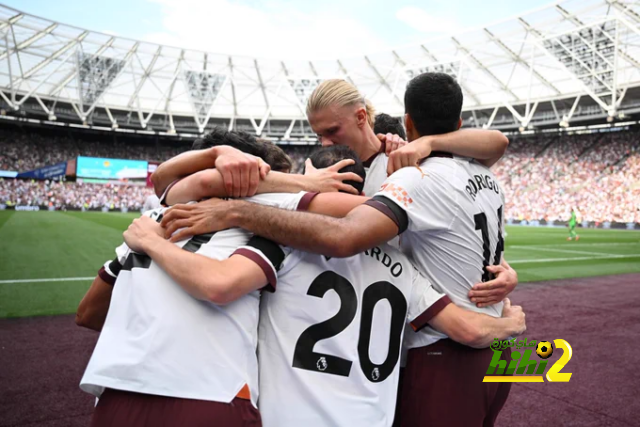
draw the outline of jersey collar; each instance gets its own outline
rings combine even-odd
[[[376,157],[381,153],[385,153],[386,149],[386,142],[382,141],[381,140],[381,145],[379,151],[367,159],[368,160],[363,161],[363,165],[365,168],[369,168]]]

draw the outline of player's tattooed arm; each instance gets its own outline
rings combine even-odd
[[[358,190],[343,182],[351,180],[362,183],[362,178],[354,173],[340,173],[339,170],[354,163],[353,159],[345,159],[326,169],[312,169],[311,173],[306,175],[288,174],[277,172],[272,172],[259,182],[256,194],[271,193],[296,193],[301,191],[316,192],[331,192],[344,191],[356,195]],[[180,203],[186,203],[190,201],[196,201],[212,197],[231,197],[227,190],[221,173],[215,169],[207,169],[195,173],[180,180],[170,188],[165,197],[166,204],[171,206]]]
[[[201,150],[194,150],[183,153],[159,165],[151,177],[156,194],[159,198],[171,183],[190,174],[214,167],[221,173],[227,193],[235,197],[242,197],[254,195],[260,180],[268,174],[270,167],[261,159],[228,146],[219,146]]]
[[[162,225],[166,228],[165,235],[175,241],[194,235],[235,227],[240,227],[280,244],[307,251],[334,257],[348,257],[390,240],[398,234],[399,228],[398,224],[380,211],[369,206],[359,206],[349,212],[347,216],[341,219],[312,213],[288,211],[243,201],[222,201],[215,198],[195,205],[182,205],[174,207],[163,216]]]
[[[212,302],[221,305],[227,304],[254,290],[264,287],[268,282],[266,275],[257,263],[243,256],[233,256],[225,260],[217,260],[186,251],[164,239],[161,225],[148,217],[144,216],[133,221],[123,235],[128,246],[136,251],[145,253],[182,287],[185,291],[195,298]]]
[[[505,299],[516,287],[518,283],[518,277],[517,273],[507,262],[503,257],[502,263],[499,265],[485,267],[488,271],[495,275],[495,279],[487,282],[475,284],[468,294],[470,300],[475,303],[479,307],[484,307],[498,303]]]
[[[411,166],[418,166],[423,159],[427,157],[434,151],[446,152],[465,157],[473,158],[488,167],[496,163],[505,153],[509,143],[508,138],[500,132],[495,130],[469,129],[464,129],[440,135],[423,136],[400,148],[390,154],[387,171],[389,175],[401,168]]]
[[[98,274],[92,284],[78,306],[75,318],[75,323],[79,326],[97,331],[101,331],[109,309],[111,297],[113,289],[113,285],[108,283]]]
[[[453,340],[474,348],[485,348],[490,346],[494,339],[504,339],[508,337],[522,334],[526,329],[525,314],[520,306],[512,306],[509,299],[505,299],[502,317],[497,318],[474,312],[449,304],[428,322],[434,328],[446,334]]]

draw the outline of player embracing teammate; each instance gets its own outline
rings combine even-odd
[[[179,206],[163,214],[162,224],[175,240],[239,226],[269,240],[258,239],[244,249],[262,254],[278,272],[279,287],[289,285],[263,300],[261,331],[266,338],[261,337],[261,374],[269,372],[266,383],[260,385],[271,425],[391,425],[394,392],[389,391],[388,377],[397,381],[401,333],[406,317],[411,324],[404,334],[405,346],[409,350],[404,384],[400,393],[398,425],[492,425],[508,394],[508,385],[482,383],[482,375],[491,357],[490,342],[498,335],[522,333],[524,316],[502,301],[516,283],[515,274],[503,260],[502,219],[503,194],[487,165],[499,158],[506,145],[495,132],[459,131],[462,94],[455,80],[443,74],[427,73],[412,79],[405,94],[405,123],[410,144],[389,152],[403,144],[392,136],[376,136],[371,127],[372,112],[364,99],[336,80],[319,86],[309,100],[309,121],[324,145],[345,144],[370,166],[365,186],[373,182],[378,191],[365,192],[371,199],[343,194],[321,194],[309,201],[310,206],[326,206],[310,210],[343,218],[278,209],[244,201],[211,200],[188,206]],[[352,405],[387,408],[364,415],[349,413],[354,407],[347,404],[355,391],[358,395]],[[402,253],[385,244],[399,234]],[[277,407],[277,401],[296,400],[293,408]],[[489,286],[473,291],[478,281]],[[271,277],[265,268],[261,280]],[[258,281],[253,290],[267,285]],[[198,291],[191,288],[190,294],[198,298]],[[397,281],[404,272],[407,282]],[[412,261],[421,273],[413,273]]]

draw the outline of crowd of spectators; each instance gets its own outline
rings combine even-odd
[[[48,134],[5,129],[0,129],[0,170],[23,172],[32,170],[40,167],[47,166],[74,159],[79,156],[126,159],[156,161],[163,161],[176,155],[188,149],[190,144],[157,144],[152,140],[147,140],[135,142],[131,140],[104,141],[88,137],[80,139],[56,134]]]
[[[4,179],[0,178],[0,204],[11,206],[29,206],[52,207],[57,210],[62,209],[83,209],[92,210],[105,208],[120,210],[124,208],[134,211],[140,211],[147,197],[154,194],[152,189],[144,186],[109,184],[97,184],[48,180],[42,181],[32,180]]]
[[[512,142],[506,155],[492,168],[504,190],[506,200],[505,217],[518,220],[528,220],[565,221],[569,219],[572,207],[576,209],[580,220],[599,222],[611,221],[622,222],[640,222],[640,138],[636,132],[618,132],[614,133],[587,134],[566,136],[546,135],[517,139]]]
[[[130,140],[122,140],[108,141],[86,138],[80,139],[57,135],[53,135],[4,129],[0,129],[0,170],[23,172],[73,159],[80,156],[155,161],[161,162],[189,149],[191,142],[155,144],[151,141],[144,141],[134,142]],[[318,146],[293,146],[286,146],[285,150],[292,160],[294,167],[293,171],[297,173],[303,170],[305,161],[309,153]]]
[[[522,137],[512,139],[507,154],[492,168],[506,194],[505,219],[530,220],[567,221],[572,208],[576,208],[580,220],[593,221],[640,222],[640,134],[629,131],[604,133],[563,135],[553,133]],[[0,129],[0,170],[25,171],[71,159],[81,155],[85,156],[163,161],[187,149],[188,143],[170,145],[139,142],[113,141],[94,141]],[[6,179],[0,182],[0,204],[12,203],[16,204],[91,209],[107,207],[117,209],[124,208],[138,210],[152,190],[134,185],[108,185],[68,182],[55,182]],[[304,161],[317,146],[282,146],[295,164],[291,172],[302,173]]]

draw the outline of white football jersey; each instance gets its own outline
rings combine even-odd
[[[107,388],[157,395],[224,402],[230,402],[246,385],[249,389],[254,406],[258,397],[257,333],[259,310],[259,291],[254,291],[229,304],[222,306],[193,298],[146,255],[133,252],[124,244],[116,250],[117,259],[106,264],[101,274],[117,275],[108,314],[98,341],[80,384],[81,389],[98,397]],[[184,250],[215,259],[223,260],[249,241],[251,234],[241,229],[236,228],[195,237],[175,243]],[[298,208],[305,193],[293,194],[268,194],[252,197],[247,200],[292,210]],[[267,277],[275,277],[274,261],[260,253],[265,262],[259,262]],[[166,208],[160,208],[146,213],[152,218],[159,220]]]
[[[426,276],[436,289],[447,294],[456,305],[467,309],[500,318],[503,304],[499,303],[480,309],[468,299],[468,292],[474,284],[492,279],[485,266],[500,264],[503,250],[503,214],[504,196],[492,172],[486,167],[470,159],[457,157],[450,158],[432,157],[422,162],[420,168],[410,167],[399,170],[386,180],[373,200],[389,203],[405,212],[408,219],[408,228],[400,237],[401,248]],[[422,333],[409,335],[405,343],[410,348],[421,347],[432,343],[446,336],[430,328],[425,328]]]
[[[371,197],[376,193],[387,178],[387,173],[388,157],[383,151],[375,156],[368,167],[365,167],[366,174],[366,178],[363,190],[365,196]]]
[[[264,427],[301,427],[352,426],[385,427],[392,425],[398,386],[401,345],[405,324],[409,323],[418,330],[450,302],[447,296],[437,292],[400,251],[386,244],[349,258],[331,258],[294,250],[287,256],[279,273],[277,292],[262,295],[259,335],[260,395],[259,406]]]

